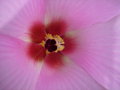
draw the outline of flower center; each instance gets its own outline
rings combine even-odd
[[[48,54],[52,52],[56,52],[56,53],[63,50],[64,48],[64,40],[58,35],[46,34],[45,39],[46,40],[44,40],[40,43],[46,50],[47,55]]]
[[[50,52],[52,52],[56,50],[57,50],[57,46],[56,45],[55,46],[56,42],[54,39],[48,39],[45,44],[45,48]]]

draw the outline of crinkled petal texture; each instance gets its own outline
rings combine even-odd
[[[12,20],[5,25],[3,26],[5,27],[1,28],[1,33],[7,34],[8,36],[8,34],[15,37],[25,39],[23,40],[28,40],[28,37],[30,33],[29,31],[30,31],[32,25],[37,22],[41,22],[42,24],[44,17],[44,10],[45,12],[44,7],[44,5],[43,0],[29,0],[22,8],[12,19]],[[4,19],[7,17],[2,18]],[[16,8],[16,6],[13,7]],[[19,2],[18,3],[19,5]]]
[[[46,5],[47,9],[47,19],[48,17],[47,21],[51,20],[52,19],[61,18],[66,20],[72,27],[76,27],[77,29],[80,28],[88,26],[92,24],[94,24],[98,22],[102,22],[106,21],[119,14],[120,14],[120,0],[108,0],[110,1],[104,0],[45,0]]]
[[[119,72],[120,71],[114,68],[117,64],[117,63],[114,56],[114,50],[116,46],[115,45],[116,40],[116,36],[118,37],[115,31],[116,29],[117,17],[108,22],[100,24],[97,24],[88,28],[82,30],[78,33],[74,35],[76,35],[76,39],[78,43],[76,47],[77,48],[74,53],[73,51],[71,54],[64,52],[62,52],[66,55],[71,59],[74,61],[86,71],[96,80],[100,83],[107,88],[109,89],[107,90],[112,90],[111,86],[113,82],[114,81],[116,85],[117,86],[120,84],[118,80],[113,79]],[[118,90],[118,87],[116,87],[113,88],[116,90]],[[119,32],[118,33],[119,35]],[[120,85],[119,87],[120,88]]]
[[[40,65],[34,65],[36,64],[31,61],[34,61],[25,54],[27,54],[26,51],[27,53],[28,44],[27,44],[20,40],[4,35],[0,35],[0,90],[34,90],[37,80],[40,70]]]

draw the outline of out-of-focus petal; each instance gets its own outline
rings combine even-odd
[[[105,88],[104,88],[100,85],[86,73],[86,72],[76,65],[72,63],[71,63],[68,61],[65,66],[58,69],[59,68],[55,69],[51,68],[46,65],[44,66],[43,67],[40,74],[37,84],[36,89],[34,90],[105,90]]]
[[[64,20],[68,21],[68,22],[70,25],[71,26],[78,29],[79,28],[85,27],[98,22],[103,22],[109,20],[113,17],[119,14],[120,14],[120,1],[118,0],[108,0],[110,1],[104,0],[44,0],[46,1],[47,11],[47,19],[48,17],[47,21],[53,19],[57,19],[62,18]]]
[[[92,77],[104,86],[108,88],[110,87],[113,81],[112,82],[112,77],[114,77],[114,74],[112,74],[114,71],[114,65],[113,65],[115,61],[114,58],[114,52],[113,52],[115,48],[115,30],[116,18],[115,18],[110,21],[105,23],[99,24],[97,24],[86,29],[82,30],[76,34],[76,38],[78,45],[75,47],[77,48],[76,51],[72,52],[70,53],[72,54],[68,54],[68,58],[69,57],[80,66],[86,70]],[[67,56],[67,53],[66,54]]]
[[[17,13],[16,17],[15,15],[13,19],[12,17],[12,21],[11,21],[0,30],[2,30],[1,33],[7,34],[20,38],[27,40],[28,40],[28,35],[29,37],[30,32],[29,32],[31,28],[34,24],[34,23],[39,22],[43,23],[44,15],[44,4],[43,0],[29,0],[29,1],[24,7],[24,9],[23,7],[19,13]]]
[[[24,6],[28,1],[29,0],[17,0],[19,1],[15,0],[0,0],[0,29],[2,27],[12,19],[13,19],[13,18]]]
[[[26,49],[27,44],[20,40],[12,38],[13,37],[9,37],[5,35],[0,35],[0,90],[33,90],[35,89],[35,85],[37,80],[37,78],[39,74],[40,66],[39,68],[37,64],[36,66],[35,63],[31,62],[34,60],[32,60],[28,57],[27,57],[26,53],[27,47]]]

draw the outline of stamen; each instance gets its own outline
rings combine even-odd
[[[64,40],[58,35],[46,34],[45,40],[46,38],[46,40],[41,42],[40,44],[46,49],[47,53],[54,52],[58,52],[63,50],[64,48]]]

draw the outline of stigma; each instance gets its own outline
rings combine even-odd
[[[45,40],[44,40],[39,44],[41,45],[45,48],[46,52],[46,54],[48,54],[52,52],[55,52],[56,53],[61,51],[64,50],[65,46],[64,48],[64,44],[65,44],[63,39],[58,35],[46,34],[45,36]]]

